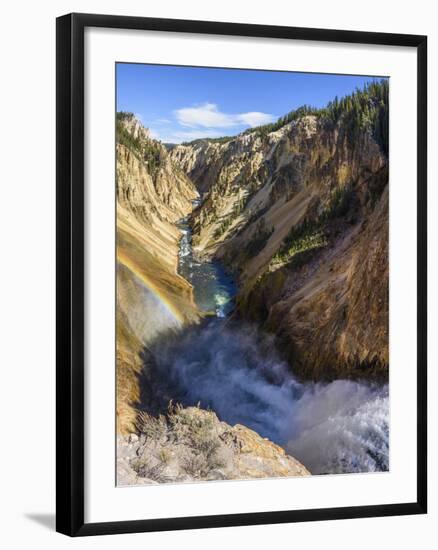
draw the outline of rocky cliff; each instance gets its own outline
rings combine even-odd
[[[193,215],[194,242],[198,255],[219,258],[236,273],[239,283],[236,314],[254,321],[275,334],[294,371],[306,378],[329,379],[340,377],[387,376],[388,356],[388,92],[387,83],[377,83],[323,109],[303,109],[291,114],[278,124],[251,130],[228,140],[206,140],[175,147],[170,156],[194,182],[204,198],[202,205]]]
[[[118,428],[121,433],[133,431],[136,415],[135,406],[141,398],[138,377],[142,367],[142,351],[162,328],[177,327],[182,324],[196,321],[198,317],[190,284],[177,274],[179,231],[174,222],[191,213],[193,200],[198,196],[196,189],[184,173],[173,164],[165,148],[158,142],[150,138],[148,132],[133,115],[119,113],[117,120],[117,286],[117,408]]]

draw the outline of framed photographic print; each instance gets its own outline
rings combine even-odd
[[[57,19],[57,531],[73,536],[426,513],[426,37],[420,36],[83,14],[70,14]]]

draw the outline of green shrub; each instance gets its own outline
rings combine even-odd
[[[208,138],[200,138],[187,142],[183,142],[180,144],[185,145],[191,145],[189,146],[199,145],[205,143],[217,143],[221,144],[230,142],[236,138],[236,136],[222,136],[224,137]]]
[[[224,219],[216,229],[213,235],[215,239],[219,238],[230,226],[231,225],[233,220],[231,216],[229,217]]]
[[[287,263],[294,259],[294,267],[298,267],[305,263],[306,259],[310,259],[308,254],[303,255],[303,253],[313,250],[322,248],[327,245],[327,240],[323,232],[317,232],[315,233],[305,234],[292,240],[290,237],[284,241],[282,246],[272,259],[273,265],[280,263]],[[301,261],[297,260],[298,256],[301,256]]]
[[[130,132],[126,126],[125,121],[134,117],[133,113],[122,112],[118,112],[116,118],[116,136],[117,142],[123,145],[141,161],[147,165],[149,173],[154,177],[161,164],[161,157],[162,153],[160,144],[154,140],[150,139],[140,139]]]
[[[319,217],[317,223],[320,225],[325,222],[335,218],[342,217],[347,214],[353,198],[354,194],[351,186],[339,187],[332,193],[327,206]]]
[[[126,147],[133,153],[137,156],[142,156],[142,146],[141,141],[130,132],[128,130],[123,122],[124,118],[117,118],[116,127],[116,137],[118,142]]]
[[[389,82],[386,78],[366,84],[362,89],[357,89],[351,94],[340,99],[336,98],[323,108],[316,108],[309,105],[305,105],[290,112],[273,123],[247,129],[242,134],[254,132],[263,138],[273,131],[277,131],[285,125],[304,116],[313,115],[323,122],[333,125],[338,125],[343,134],[354,148],[358,135],[365,130],[371,133],[383,152],[388,156],[389,112]]]
[[[272,259],[272,264],[287,263],[294,267],[299,267],[312,257],[314,252],[326,246],[328,242],[325,234],[324,227],[327,223],[334,219],[343,217],[348,213],[354,194],[351,186],[346,186],[341,188],[337,188],[331,195],[325,208],[318,216],[312,219],[307,218],[300,224],[291,228],[288,234],[283,241],[281,246]],[[307,251],[314,251],[309,255]]]
[[[257,225],[255,232],[253,236],[246,246],[245,251],[248,257],[253,257],[257,255],[265,246],[270,237],[274,231],[274,226],[267,230],[266,225],[264,218],[261,218]]]

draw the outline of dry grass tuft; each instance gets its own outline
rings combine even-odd
[[[144,411],[140,411],[137,416],[136,425],[137,430],[148,438],[158,441],[160,440],[167,434],[168,430],[167,422],[165,417],[161,415],[158,417],[154,417]]]

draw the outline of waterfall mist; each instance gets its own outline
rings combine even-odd
[[[220,419],[230,424],[241,423],[282,446],[315,474],[380,471],[388,470],[389,440],[389,410],[388,387],[343,380],[326,383],[301,383],[292,376],[288,367],[277,355],[272,338],[247,325],[227,323],[216,319],[205,325],[187,330],[177,336],[171,334],[156,341],[150,349],[154,357],[152,379],[159,381],[159,393],[185,405],[197,404],[215,411]]]

